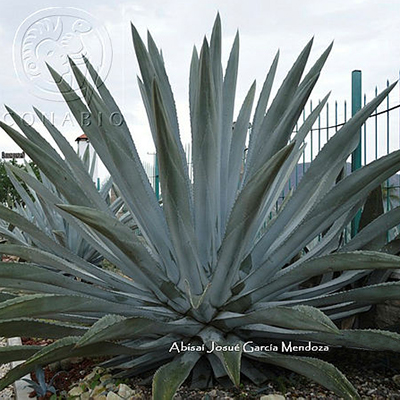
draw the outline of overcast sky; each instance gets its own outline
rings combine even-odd
[[[21,58],[21,34],[27,31],[33,14],[50,7],[72,7],[88,12],[103,36],[107,32],[110,42],[103,38],[103,64],[107,64],[102,72],[108,86],[122,109],[143,159],[153,148],[149,139],[150,135],[136,82],[138,71],[131,41],[129,21],[133,21],[143,38],[148,28],[162,51],[175,95],[184,141],[189,141],[187,96],[189,63],[193,44],[200,46],[204,34],[209,35],[217,10],[222,15],[224,61],[227,57],[236,31],[240,31],[240,64],[237,97],[239,106],[253,80],[257,80],[259,90],[277,49],[281,51],[277,82],[282,79],[301,50],[311,37],[315,36],[311,60],[315,60],[324,49],[334,40],[334,48],[312,97],[316,102],[332,89],[331,99],[342,100],[349,97],[352,70],[361,69],[363,74],[363,89],[371,98],[376,84],[382,89],[386,84],[386,78],[392,82],[398,79],[400,64],[400,1],[375,0],[304,0],[300,1],[286,0],[273,1],[261,0],[204,0],[200,1],[180,0],[124,0],[46,1],[42,0],[30,1],[15,0],[1,3],[0,22],[0,37],[2,49],[0,84],[0,102],[8,105],[20,113],[30,113],[32,104],[47,114],[54,113],[56,122],[69,140],[73,140],[82,133],[76,125],[65,119],[66,108],[58,101],[40,98],[21,77],[21,67],[18,62]],[[0,137],[0,151],[18,151],[16,147],[2,131]],[[398,87],[393,103],[399,104]],[[2,110],[0,119],[10,122]],[[15,67],[13,60],[13,48],[17,59]],[[99,55],[92,53],[93,59]],[[92,50],[97,51],[93,43]]]

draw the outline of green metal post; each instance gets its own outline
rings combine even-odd
[[[362,95],[362,84],[361,71],[357,70],[352,72],[352,117],[361,109]],[[351,168],[352,172],[361,167],[362,154],[361,149],[361,127],[358,132],[359,138],[359,144],[352,154],[351,164]],[[351,237],[354,237],[357,233],[361,216],[361,210],[359,210],[356,215],[351,224]]]
[[[160,198],[160,187],[159,174],[159,170],[158,163],[157,154],[155,154],[155,191],[156,197],[159,202]]]

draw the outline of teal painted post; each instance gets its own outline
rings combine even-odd
[[[352,108],[351,112],[353,117],[361,108],[362,96],[361,88],[362,84],[361,71],[356,70],[352,72]],[[359,144],[352,154],[351,163],[351,168],[352,172],[361,167],[362,152],[361,151],[361,127],[358,132],[359,138]],[[353,220],[351,224],[351,237],[354,237],[357,233],[361,216],[361,211],[359,210]]]
[[[160,198],[160,187],[159,174],[159,170],[158,163],[157,154],[155,154],[155,191],[156,197],[159,202]]]
[[[390,107],[389,94],[386,99],[386,128],[387,136],[386,140],[387,146],[387,154],[391,153],[390,152],[390,122],[389,105]],[[390,189],[391,191],[390,185],[390,181],[388,178],[386,182],[387,192],[387,199],[386,197],[387,203],[387,207],[386,212],[390,211],[390,193],[391,195]],[[389,242],[389,230],[387,233],[387,239]],[[387,87],[389,86],[389,82],[387,79]]]

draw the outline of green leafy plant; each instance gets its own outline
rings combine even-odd
[[[147,49],[134,26],[131,31],[142,77],[138,81],[157,152],[163,201],[160,205],[150,185],[126,124],[112,124],[112,114],[121,112],[88,59],[86,65],[94,84],[70,61],[84,98],[80,98],[52,67],[48,67],[77,121],[84,112],[92,121],[82,127],[112,177],[141,234],[117,219],[97,192],[64,137],[45,117],[43,123],[55,140],[64,159],[32,128],[20,127],[24,135],[1,122],[1,126],[36,163],[69,204],[59,204],[59,198],[21,170],[12,171],[59,212],[84,238],[120,271],[119,275],[97,267],[64,249],[56,256],[46,251],[16,244],[2,245],[0,252],[25,258],[26,263],[1,263],[0,330],[3,336],[28,335],[59,339],[46,347],[27,346],[0,349],[0,361],[27,359],[2,379],[0,389],[39,365],[70,357],[114,355],[104,366],[119,369],[121,378],[156,370],[153,380],[153,398],[169,400],[188,377],[197,386],[228,377],[237,386],[242,374],[259,384],[268,379],[252,360],[283,367],[312,379],[347,399],[359,398],[355,388],[333,365],[313,357],[293,355],[263,348],[274,340],[380,350],[400,350],[400,334],[374,330],[339,330],[339,321],[369,309],[371,304],[399,297],[399,283],[384,283],[382,273],[399,267],[399,258],[389,253],[397,244],[377,246],[374,240],[400,221],[398,208],[370,221],[346,246],[340,240],[345,227],[365,202],[370,192],[399,169],[400,151],[394,152],[335,182],[344,164],[358,143],[358,130],[394,86],[389,86],[342,127],[321,150],[294,191],[271,220],[267,218],[303,152],[303,142],[327,100],[327,96],[301,126],[296,135],[292,133],[331,49],[330,45],[305,75],[304,71],[313,41],[307,43],[267,109],[278,61],[277,54],[265,79],[252,119],[248,150],[242,171],[244,151],[256,86],[252,84],[235,119],[233,115],[238,67],[239,37],[235,38],[224,74],[221,65],[221,23],[218,15],[209,42],[205,38],[199,54],[194,48],[190,71],[189,94],[193,157],[193,182],[190,177],[180,136],[175,106],[162,55],[149,33]],[[308,288],[303,283],[315,276],[323,276],[319,283]],[[317,237],[321,239],[306,254],[302,250]],[[34,238],[45,243],[48,238],[38,235]],[[53,269],[67,272],[71,277],[56,273]],[[28,226],[34,236],[35,227]]]

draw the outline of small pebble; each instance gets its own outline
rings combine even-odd
[[[112,392],[111,393],[110,391],[107,395],[106,400],[122,400],[124,399],[117,394]]]

